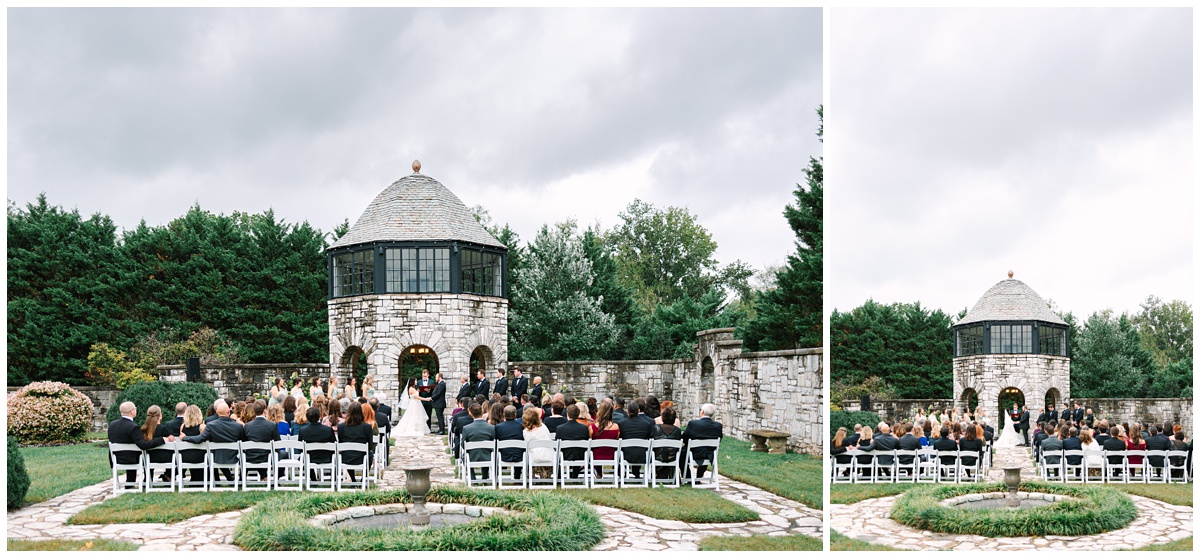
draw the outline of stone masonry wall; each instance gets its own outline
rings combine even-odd
[[[940,411],[947,408],[952,409],[954,405],[953,399],[872,399],[869,411],[878,414],[881,419],[891,424],[903,419],[910,420],[915,416],[918,408],[925,410],[932,408]],[[860,400],[847,400],[842,402],[842,407],[844,411],[852,412],[861,410]],[[873,429],[876,425],[871,425]]]
[[[294,373],[308,380],[317,376],[328,379],[330,368],[328,364],[321,363],[289,364],[254,364],[202,365],[200,369],[201,381],[213,386],[221,398],[243,399],[255,393],[269,394],[275,377],[283,377],[289,389],[291,385],[290,379]],[[186,382],[186,365],[161,365],[156,368],[161,382]]]
[[[1031,354],[990,354],[953,358],[954,397],[960,407],[965,407],[963,395],[967,389],[973,389],[978,395],[978,402],[982,413],[992,425],[1001,425],[999,402],[1000,393],[1006,388],[1013,387],[1021,391],[1031,411],[1040,408],[1048,391],[1055,388],[1059,394],[1059,402],[1070,399],[1070,359],[1066,357]]]
[[[1111,423],[1114,419],[1118,422],[1140,422],[1143,426],[1153,423],[1160,423],[1165,420],[1175,424],[1181,424],[1189,440],[1194,436],[1193,425],[1193,398],[1140,398],[1118,399],[1101,398],[1085,399],[1075,399],[1084,409],[1091,408],[1098,419],[1108,419]]]

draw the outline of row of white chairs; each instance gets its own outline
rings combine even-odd
[[[844,453],[830,456],[832,483],[945,483],[980,482],[991,465],[991,455],[990,446],[985,447],[982,452],[970,451],[940,451],[927,446],[917,450],[863,451],[851,447]]]
[[[169,492],[279,490],[339,491],[350,489],[363,489],[378,483],[387,459],[387,437],[380,435],[375,453],[369,459],[369,445],[365,443],[323,443],[301,442],[294,436],[282,436],[280,442],[210,442],[195,444],[181,441],[171,442],[144,451],[136,445],[109,443],[113,491],[117,494],[130,491],[143,492]],[[117,463],[117,452],[133,452],[138,454],[136,464]],[[259,463],[248,463],[246,451],[266,451],[267,460]],[[365,456],[360,464],[348,464],[345,459],[347,452],[362,452]],[[331,457],[328,463],[314,462],[311,452],[330,452]],[[136,471],[136,481],[130,486],[125,477],[127,471]],[[227,455],[232,451],[233,461],[217,458],[217,452]],[[169,454],[167,462],[153,460],[164,453]],[[202,478],[194,478],[192,471],[202,473]],[[354,479],[349,478],[351,472],[357,473]]]
[[[682,451],[683,443],[679,440],[604,439],[572,441],[558,440],[517,440],[465,442],[461,445],[457,473],[467,486],[478,486],[497,489],[658,487],[663,486],[677,487],[684,484],[699,488],[719,489],[718,458],[720,440],[689,440],[687,452]],[[501,450],[523,449],[521,461],[503,461]],[[701,461],[694,459],[691,449],[712,449],[712,459]],[[544,462],[531,459],[534,450],[551,450],[553,457]],[[646,463],[633,463],[625,451],[637,448],[629,454],[646,452]],[[597,459],[594,451],[601,448],[613,450],[613,459]],[[488,450],[490,458],[482,460],[471,460],[471,450]],[[582,459],[570,460],[563,455],[563,450],[583,450]],[[663,454],[674,454],[674,459],[660,460],[654,450],[668,450]],[[543,468],[550,474],[540,478],[534,478],[534,468]],[[701,465],[708,468],[703,476],[696,474]],[[681,460],[687,477],[680,479]]]
[[[1123,450],[1084,449],[1070,450],[1042,451],[1038,463],[1039,475],[1045,481],[1072,483],[1186,483],[1192,478],[1188,460],[1188,452],[1184,450]]]

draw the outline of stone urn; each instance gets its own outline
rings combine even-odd
[[[406,479],[405,486],[413,501],[413,507],[409,515],[411,525],[416,526],[429,525],[430,521],[429,511],[424,506],[426,497],[431,487],[430,474],[432,466],[415,464],[400,467],[405,471]]]
[[[1021,467],[1004,467],[1004,483],[1009,491],[1006,501],[1006,506],[1011,509],[1015,509],[1020,507],[1020,502],[1017,496],[1018,488],[1021,481]]]

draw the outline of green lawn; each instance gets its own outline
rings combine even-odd
[[[242,509],[279,497],[280,493],[251,491],[247,492],[126,493],[89,507],[69,519],[69,524],[156,523],[176,523],[196,516]]]
[[[728,477],[755,486],[772,493],[797,501],[815,509],[823,509],[823,481],[822,460],[806,454],[789,453],[781,455],[750,451],[751,443],[726,436],[721,442],[719,453],[720,457],[719,473]]]
[[[137,550],[139,545],[127,542],[104,539],[72,540],[45,540],[33,541],[8,539],[7,546],[7,551],[130,551]]]
[[[660,488],[642,488],[559,490],[561,494],[577,497],[593,504],[623,509],[658,519],[683,521],[694,523],[729,523],[759,520],[758,514],[718,495],[711,491],[686,487],[674,488]]]
[[[868,499],[900,494],[916,486],[912,484],[838,484],[830,486],[830,504],[849,504]]]
[[[698,546],[701,551],[821,551],[823,544],[820,539],[798,534],[779,536],[756,535],[750,536],[712,536],[701,539]]]
[[[1193,537],[1186,537],[1186,538],[1175,541],[1150,545],[1136,549],[1140,551],[1193,551]]]
[[[24,447],[20,450],[30,477],[31,484],[25,501],[26,505],[44,501],[80,488],[92,485],[111,477],[107,446],[89,443],[60,446]]]
[[[869,543],[843,536],[835,530],[830,530],[830,551],[900,551],[904,549],[895,548],[888,546]]]
[[[1179,484],[1124,484],[1112,483],[1104,485],[1128,493],[1158,500],[1175,505],[1193,506],[1193,483]]]

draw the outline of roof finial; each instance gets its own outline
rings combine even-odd
[[[421,164],[419,160],[415,160],[412,164],[412,168],[415,174],[419,174],[421,168]],[[1010,274],[1011,276],[1011,271]]]
[[[1014,272],[1010,269],[1008,272],[1008,276],[1011,280],[1013,278],[1014,274]]]

